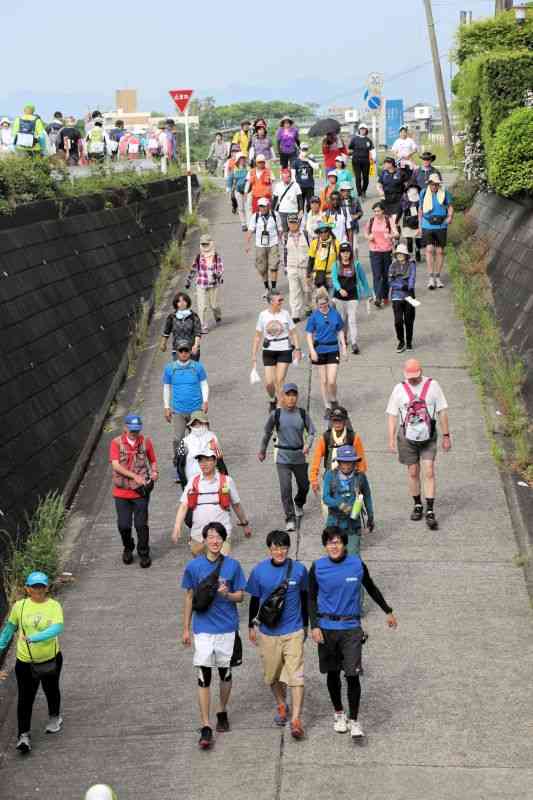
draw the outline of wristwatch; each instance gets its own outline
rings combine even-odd
[[[443,435],[442,433],[443,437],[450,437],[450,433],[443,433]]]

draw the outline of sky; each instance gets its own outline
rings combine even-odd
[[[127,4],[100,0],[92,0],[79,15],[72,4],[19,0],[0,7],[0,29],[2,33],[2,63],[12,67],[3,71],[0,87],[0,113],[15,114],[23,103],[34,99],[43,117],[57,109],[78,115],[95,106],[105,110],[114,108],[114,91],[118,88],[138,88],[140,110],[170,112],[173,108],[167,93],[170,88],[193,88],[197,97],[212,95],[220,103],[256,99],[278,99],[359,106],[367,75],[375,71],[385,74],[384,96],[405,98],[406,103],[435,101],[434,81],[422,0],[382,0],[380,4],[360,0],[336,5],[314,1],[289,3],[285,0],[269,0],[268,4],[235,5],[207,0],[198,5],[170,0],[157,0],[152,11],[146,1],[132,0]],[[449,80],[448,56],[461,10],[472,10],[475,19],[494,14],[494,0],[432,0],[445,80]],[[259,9],[261,22],[254,22],[254,9]]]

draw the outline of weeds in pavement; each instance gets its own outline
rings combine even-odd
[[[221,186],[209,177],[201,177],[201,190],[203,194],[213,194],[222,193],[224,190],[222,186]]]
[[[480,387],[483,396],[494,401],[501,415],[504,435],[510,445],[505,450],[493,440],[491,446],[493,456],[498,464],[505,464],[520,473],[533,486],[533,452],[530,427],[521,392],[525,377],[525,367],[516,355],[505,351],[502,345],[500,329],[494,313],[494,306],[486,270],[489,243],[486,238],[474,234],[461,240],[461,246],[457,247],[457,230],[454,236],[454,244],[449,249],[448,263],[454,291],[455,307],[465,326],[470,370],[473,377]],[[459,213],[454,220],[454,227],[464,231],[471,230],[472,222]]]
[[[176,240],[172,240],[163,254],[160,263],[159,273],[154,285],[154,302],[156,307],[159,305],[168,286],[171,280],[180,267],[182,258],[180,245]]]
[[[9,604],[22,594],[25,579],[30,572],[37,570],[45,572],[48,576],[51,583],[57,578],[59,569],[59,547],[62,537],[66,513],[63,495],[55,490],[39,500],[39,504],[31,517],[26,516],[25,532],[19,532],[15,541],[11,540],[6,531],[0,531],[0,533],[7,544],[8,554],[4,568],[4,585]]]
[[[147,337],[150,318],[150,306],[146,301],[142,301],[139,306],[132,325],[128,345],[128,378],[132,377],[136,374],[138,354],[145,348]]]
[[[195,209],[191,212],[186,212],[182,215],[180,219],[183,224],[188,228],[193,228],[199,226],[199,218],[197,210]]]

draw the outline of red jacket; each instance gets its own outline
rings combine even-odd
[[[125,457],[125,464],[123,458],[122,463],[125,468],[135,472],[139,454],[139,449],[144,450],[147,459],[141,458],[140,461],[146,460],[152,468],[156,463],[156,457],[154,448],[151,439],[145,438],[141,435],[137,438],[133,447],[129,441],[125,432],[122,435],[113,439],[110,444],[109,458],[110,462],[115,460],[121,462],[121,450]],[[131,488],[123,488],[113,484],[113,496],[125,499],[136,499],[141,496]],[[124,477],[124,483],[130,480]]]

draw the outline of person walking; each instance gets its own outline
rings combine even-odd
[[[338,406],[331,412],[330,427],[318,438],[310,465],[309,474],[311,487],[314,493],[318,494],[320,490],[320,470],[322,463],[325,472],[331,469],[336,469],[338,465],[337,457],[338,449],[343,446],[348,445],[354,448],[356,456],[355,467],[358,472],[366,473],[368,468],[365,450],[360,435],[353,430],[347,411],[344,407]]]
[[[163,390],[164,415],[166,422],[173,425],[173,461],[175,459],[178,446],[185,433],[187,423],[192,413],[200,409],[207,414],[208,406],[209,389],[206,370],[201,362],[192,360],[190,342],[184,339],[176,342],[176,360],[170,362],[165,366],[162,379]]]
[[[347,147],[352,159],[352,165],[356,183],[357,195],[361,198],[365,198],[368,189],[371,160],[374,150],[374,146],[372,141],[368,135],[368,127],[363,123],[359,125],[358,132],[353,135]]]
[[[361,352],[358,343],[357,318],[357,308],[359,299],[369,298],[371,294],[364,271],[359,261],[354,259],[353,248],[349,242],[343,242],[339,249],[339,257],[332,268],[332,280],[334,291],[335,306],[343,321],[345,338],[349,338],[353,354],[357,355]]]
[[[357,255],[358,247],[358,242],[357,235],[359,232],[359,222],[363,215],[363,210],[359,198],[352,198],[352,187],[349,183],[345,182],[339,185],[340,199],[340,210],[344,216],[345,226],[347,232],[348,240],[352,247],[354,254]]]
[[[271,212],[270,201],[264,197],[258,201],[258,211],[250,217],[246,242],[246,253],[249,253],[251,237],[255,235],[255,267],[263,282],[264,288],[263,299],[268,299],[270,293],[276,291],[280,258],[279,246],[280,242],[280,233],[275,215]]]
[[[224,141],[222,133],[216,133],[215,138],[210,147],[208,155],[208,160],[213,159],[216,163],[216,174],[220,176],[222,175],[225,162],[228,155],[228,146]]]
[[[307,143],[302,143],[298,157],[294,161],[293,166],[295,178],[301,190],[303,201],[303,207],[305,212],[309,212],[311,205],[311,200],[315,194],[315,171],[319,165],[311,159],[309,155],[309,147]]]
[[[447,230],[452,221],[454,212],[452,196],[449,191],[442,186],[442,182],[437,173],[433,173],[429,178],[427,187],[420,193],[420,200],[419,219],[425,248],[428,277],[428,289],[443,288],[444,284],[441,279],[444,266],[444,253],[447,241]]]
[[[264,155],[260,153],[255,157],[255,166],[250,170],[247,188],[247,192],[250,194],[252,206],[251,208],[252,214],[257,214],[260,210],[261,200],[266,199],[270,205],[272,197],[272,174],[270,170],[266,165],[266,160]]]
[[[280,121],[278,130],[276,134],[276,139],[281,169],[292,167],[297,157],[299,144],[300,144],[298,127],[294,126],[294,122],[289,116],[285,116]]]
[[[68,116],[65,120],[65,124],[59,131],[56,148],[56,153],[64,158],[68,166],[77,166],[83,154],[83,138],[81,133],[76,126],[76,119],[72,116]]]
[[[295,324],[287,310],[282,307],[284,300],[283,296],[277,289],[269,297],[269,308],[262,311],[258,318],[252,346],[252,369],[257,370],[257,357],[260,347],[262,348],[262,357],[265,373],[265,386],[270,403],[270,410],[274,411],[282,395],[282,389],[289,366],[293,362],[298,363],[301,358],[301,350]]]
[[[201,471],[197,456],[200,452],[210,451],[217,457],[216,465],[219,472],[228,473],[223,462],[223,455],[219,440],[215,433],[209,428],[209,420],[207,414],[200,410],[192,413],[187,424],[188,433],[182,438],[176,456],[177,479],[181,484],[183,488],[197,475],[201,475]]]
[[[373,287],[376,307],[380,308],[383,303],[388,304],[389,300],[388,272],[392,259],[392,252],[395,240],[399,235],[394,220],[386,213],[383,201],[379,201],[372,206],[373,215],[365,226],[365,236],[368,242],[370,260],[373,278]]]
[[[413,349],[413,336],[416,311],[413,303],[415,299],[416,263],[409,254],[409,250],[405,244],[398,244],[394,252],[394,258],[389,269],[389,281],[390,295],[394,316],[394,326],[398,342],[396,352],[401,353]]]
[[[327,181],[325,186],[320,193],[320,210],[322,214],[331,208],[331,197],[332,193],[337,191],[337,174],[335,170],[331,170],[327,175]]]
[[[233,135],[232,143],[237,145],[239,151],[243,153],[248,157],[249,149],[250,149],[252,137],[251,124],[250,120],[246,119],[241,122],[239,131]]]
[[[221,324],[222,316],[219,294],[224,278],[224,269],[222,257],[216,251],[215,244],[210,234],[203,234],[200,239],[200,252],[194,261],[184,286],[188,290],[194,280],[196,286],[198,313],[202,328],[202,334],[207,334],[209,330],[207,315],[211,309],[216,325]]]
[[[166,352],[169,338],[172,334],[172,356],[175,361],[177,350],[177,342],[186,340],[190,345],[191,359],[200,361],[200,352],[202,325],[198,314],[191,309],[192,302],[190,296],[185,292],[180,291],[175,294],[172,303],[174,310],[166,319],[160,343],[160,352]]]
[[[201,723],[199,746],[204,751],[213,745],[213,734],[210,711],[210,691],[213,668],[218,670],[220,684],[216,728],[217,732],[228,732],[230,728],[227,709],[232,689],[232,664],[239,627],[239,615],[236,606],[243,602],[246,579],[240,563],[236,560],[222,554],[227,535],[224,524],[214,521],[206,524],[201,534],[206,545],[206,553],[195,558],[186,565],[182,580],[182,588],[186,591],[183,616],[182,642],[188,648],[194,643],[193,663],[198,673],[198,695]],[[212,592],[206,592],[202,585],[211,576],[217,588]],[[204,609],[207,593],[209,602]]]
[[[318,366],[321,393],[325,409],[325,420],[330,419],[332,409],[338,406],[337,397],[337,374],[341,354],[346,357],[346,343],[344,335],[344,326],[341,316],[332,304],[326,288],[322,287],[317,291],[316,308],[307,320],[306,329],[309,353],[312,363]]]
[[[421,155],[422,164],[414,170],[412,178],[412,183],[416,185],[420,192],[427,187],[431,174],[437,174],[442,182],[442,173],[433,166],[436,156],[429,151],[424,151]]]
[[[309,279],[307,273],[308,262],[309,240],[307,232],[301,228],[301,222],[298,214],[290,214],[288,218],[288,231],[286,245],[286,253],[287,275],[289,287],[289,298],[292,320],[296,324],[310,313],[310,294]]]
[[[370,533],[374,528],[374,510],[371,490],[365,472],[360,471],[355,467],[359,458],[353,446],[347,445],[338,446],[336,454],[337,466],[325,472],[323,483],[322,501],[327,509],[326,526],[336,526],[339,530],[346,532],[348,539],[347,549],[349,554],[359,554],[360,550],[361,531],[366,528]]]
[[[180,538],[183,525],[187,523],[190,528],[190,546],[193,557],[203,553],[205,548],[205,538],[203,531],[215,522],[222,525],[226,533],[222,547],[223,554],[229,553],[231,548],[230,541],[232,529],[230,512],[233,509],[247,538],[251,536],[252,530],[240,499],[233,477],[221,473],[217,468],[217,455],[209,445],[203,450],[198,452],[195,457],[198,462],[200,473],[193,476],[184,489],[177,512],[172,535],[172,543],[177,544]]]
[[[254,166],[257,158],[260,155],[264,157],[266,165],[275,158],[271,139],[268,134],[265,120],[257,120],[254,126],[254,134],[252,138],[252,143],[249,155],[251,165]]]
[[[308,571],[300,561],[289,558],[291,543],[289,533],[275,529],[267,534],[266,541],[269,557],[261,561],[252,569],[246,585],[246,592],[250,594],[249,615],[249,640],[255,646],[259,646],[265,683],[270,687],[277,707],[274,723],[281,727],[285,726],[291,713],[290,731],[293,738],[301,740],[305,736],[301,721],[304,696],[304,644],[307,637],[308,621]],[[280,615],[269,613],[272,597],[283,591],[284,602]],[[291,692],[291,708],[290,713],[287,698],[287,687]]]
[[[59,132],[64,125],[64,121],[62,112],[56,111],[50,124],[46,128],[46,132],[48,137],[49,149],[50,155],[54,155],[57,151],[58,138]]]
[[[333,235],[338,243],[349,241],[351,225],[351,215],[345,214],[341,204],[341,197],[339,192],[335,190],[330,194],[329,201],[330,207],[322,212],[322,220],[331,227]]]
[[[8,647],[13,637],[17,633],[15,673],[18,691],[17,715],[18,733],[16,748],[23,756],[31,752],[31,723],[33,706],[40,684],[47,700],[49,718],[44,731],[49,734],[59,733],[63,724],[59,683],[63,660],[58,638],[64,631],[63,609],[59,602],[48,596],[49,578],[43,571],[35,571],[27,575],[25,582],[25,598],[15,602],[0,633],[0,652]]]
[[[415,165],[412,159],[418,149],[417,145],[413,138],[409,136],[408,130],[407,126],[402,126],[399,131],[399,136],[392,145],[391,150],[398,162],[405,162],[410,169],[414,169]]]
[[[303,214],[303,197],[301,188],[297,181],[292,179],[292,174],[291,169],[287,168],[281,170],[281,180],[274,185],[272,203],[272,213],[278,213],[285,242],[288,229],[288,216],[296,214],[301,221]]]
[[[360,620],[362,611],[361,585],[387,616],[388,628],[397,628],[397,618],[370,576],[367,566],[358,555],[347,554],[347,533],[334,527],[327,527],[322,534],[322,543],[326,551],[326,556],[313,562],[309,574],[309,611],[312,640],[318,645],[319,668],[321,673],[327,675],[327,688],[334,710],[334,730],[338,733],[347,733],[349,724],[351,737],[358,740],[365,734],[358,719],[361,694],[360,675],[362,668],[362,655],[363,633]],[[346,679],[349,717],[344,713],[340,672],[343,671]]]
[[[353,175],[346,167],[347,157],[343,152],[336,156],[335,165],[335,169],[337,176],[337,188],[343,183],[349,183],[351,191],[355,191],[355,184]]]
[[[328,291],[332,289],[332,281],[331,276],[333,267],[337,259],[339,251],[339,244],[332,232],[331,225],[321,220],[315,229],[317,237],[311,241],[308,254],[308,276],[316,289],[323,287]]]
[[[396,225],[401,209],[401,200],[405,187],[405,176],[402,170],[396,166],[395,159],[388,157],[383,160],[383,167],[378,182],[378,191],[381,195],[385,213],[393,219]]]
[[[12,152],[14,143],[13,135],[11,129],[11,124],[9,118],[3,117],[0,121],[0,157],[4,156]]]
[[[318,238],[317,228],[322,219],[320,207],[321,203],[319,196],[313,195],[310,200],[310,206],[305,223],[305,227],[310,243],[313,239]]]
[[[426,501],[425,517],[427,526],[432,530],[439,529],[434,510],[436,488],[435,473],[435,461],[437,453],[437,419],[441,430],[443,439],[442,447],[445,452],[451,449],[447,401],[438,382],[423,375],[419,360],[409,358],[404,365],[404,381],[397,384],[392,391],[386,410],[388,424],[388,445],[391,453],[398,453],[399,463],[407,466],[409,491],[414,501],[414,507],[410,518],[414,521],[420,521],[424,515],[421,493],[421,469]]]
[[[35,112],[35,105],[30,103],[24,106],[22,115],[15,117],[12,126],[12,135],[15,151],[20,155],[24,154],[34,156],[47,154],[47,136],[44,124],[40,117]]]
[[[420,200],[420,192],[416,185],[407,187],[401,201],[401,214],[399,220],[401,224],[401,237],[405,240],[409,254],[415,254],[415,258],[418,263],[421,259],[421,252],[422,242],[419,218]]]
[[[280,407],[271,412],[266,423],[258,455],[258,461],[264,462],[271,437],[275,433],[276,441],[274,451],[274,458],[278,475],[282,505],[284,510],[287,531],[294,531],[296,527],[296,520],[301,519],[309,490],[307,455],[311,451],[316,431],[314,425],[307,412],[298,406],[298,386],[293,383],[288,383],[283,386],[283,391],[280,401]],[[293,499],[293,476],[296,482],[297,492]]]
[[[133,563],[135,546],[132,534],[132,524],[137,534],[137,550],[142,568],[147,568],[151,566],[149,539],[149,503],[151,491],[159,476],[156,455],[151,439],[142,435],[143,422],[138,414],[128,414],[124,421],[124,429],[121,435],[113,438],[110,444],[109,457],[113,472],[113,495],[117,516],[117,523],[123,546],[122,562],[127,565]]]
[[[232,174],[232,193],[235,201],[241,224],[242,231],[245,232],[248,230],[247,219],[247,189],[249,172],[247,165],[247,157],[242,153],[236,154],[236,162]]]
[[[324,161],[324,168],[327,176],[331,171],[336,169],[336,159],[339,154],[347,155],[347,149],[341,136],[338,134],[331,132],[325,136],[322,142],[322,150]]]

